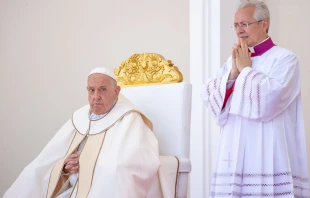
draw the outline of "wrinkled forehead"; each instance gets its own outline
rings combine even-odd
[[[94,74],[92,74],[88,76],[88,78],[87,83],[88,87],[92,87],[107,86],[112,84],[114,80],[109,76],[104,74],[96,73]]]
[[[242,8],[241,8],[236,11],[234,18],[234,23],[249,22],[255,20],[254,16],[255,12],[255,7],[251,6],[248,7]]]

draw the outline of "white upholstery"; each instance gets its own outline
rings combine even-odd
[[[189,159],[190,137],[191,104],[191,85],[187,83],[173,83],[175,84],[170,84],[146,86],[142,86],[122,88],[121,93],[130,100],[131,100],[136,107],[153,122],[153,130],[159,142],[160,155],[167,156],[176,156],[179,160],[179,172],[177,188],[177,198],[187,198],[188,175],[191,170],[191,164]]]

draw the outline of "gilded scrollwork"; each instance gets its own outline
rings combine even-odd
[[[122,62],[118,68],[114,70],[114,72],[117,78],[118,84],[121,86],[143,85],[150,84],[158,84],[173,83],[182,82],[183,78],[182,73],[178,69],[170,60],[166,60],[163,56],[153,53],[143,53],[141,54],[135,54],[130,57],[126,61]]]

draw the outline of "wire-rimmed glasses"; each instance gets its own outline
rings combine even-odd
[[[237,23],[236,23],[233,25],[229,27],[234,31],[235,31],[239,28],[243,29],[247,29],[249,26],[250,25],[256,23],[258,23],[264,20],[257,20],[259,21],[250,22],[252,23],[247,22],[243,22],[239,24]]]

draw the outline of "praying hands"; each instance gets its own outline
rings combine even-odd
[[[248,49],[247,43],[241,38],[239,38],[238,44],[235,44],[232,49],[232,68],[229,76],[229,80],[231,80],[236,79],[241,71],[246,67],[250,67],[252,66],[252,62],[250,58],[251,54]]]

